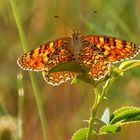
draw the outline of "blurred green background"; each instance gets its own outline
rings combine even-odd
[[[81,34],[100,34],[114,36],[140,44],[140,0],[63,0],[16,0],[17,5],[22,19],[24,29],[30,49],[34,48],[40,44],[58,38],[71,35],[73,31],[60,21],[54,18],[55,15],[62,17],[65,21],[75,29],[78,29]],[[93,90],[91,85],[82,82],[74,85],[70,85],[70,81],[67,82],[55,87],[47,84],[42,77],[41,72],[36,73],[39,84],[39,87],[41,91],[42,100],[45,110],[47,122],[49,140],[69,140],[74,132],[75,131],[80,128],[87,125],[83,120],[89,119],[90,114],[90,110],[93,103],[94,95],[91,91]],[[0,112],[1,116],[5,113],[14,117],[18,117],[18,98],[17,75],[20,70],[16,62],[18,57],[23,54],[23,50],[21,44],[14,17],[12,13],[10,2],[9,0],[0,0],[0,72],[1,70],[0,79]],[[105,100],[101,105],[98,112],[99,117],[103,112],[105,107],[108,105],[112,113],[116,109],[125,105],[140,106],[140,66],[125,73],[124,77],[121,77],[116,80],[110,90],[108,96],[108,100]],[[23,135],[23,140],[43,140],[43,136],[36,104],[28,71],[23,71],[23,83],[25,95],[24,110]],[[119,134],[112,135],[100,136],[97,140],[125,140],[123,139],[132,140],[136,140],[140,139],[140,124],[126,125]],[[99,11],[95,14],[90,14],[95,10]],[[138,60],[140,58],[140,54],[137,57]]]

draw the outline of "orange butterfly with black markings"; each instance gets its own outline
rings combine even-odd
[[[72,37],[66,37],[54,40],[55,41],[49,41],[48,43],[41,45],[37,48],[30,51],[26,53],[17,60],[18,65],[24,70],[41,71],[45,80],[50,84],[54,85],[58,85],[63,82],[68,81],[66,80],[71,79],[77,75],[77,73],[68,71],[58,72],[53,72],[49,74],[49,70],[51,69],[59,63],[62,62],[76,62],[81,65],[83,65],[89,69],[89,71],[87,74],[95,80],[98,80],[104,77],[108,72],[110,65],[113,63],[132,58],[140,51],[140,49],[136,44],[113,37],[98,35],[86,35],[80,36],[77,30],[75,30],[72,35]]]

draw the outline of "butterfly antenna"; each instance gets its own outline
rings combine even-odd
[[[60,20],[68,27],[73,31],[75,30],[72,28],[72,26],[71,26],[67,23],[63,20],[65,19],[62,19],[62,18],[58,16],[54,16],[54,18],[56,18]]]
[[[90,13],[93,14],[94,14],[98,12],[99,11],[95,10]]]

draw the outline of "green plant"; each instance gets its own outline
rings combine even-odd
[[[120,132],[122,126],[128,124],[133,123],[140,122],[140,108],[136,107],[128,106],[120,108],[116,110],[109,116],[109,110],[107,109],[105,109],[105,111],[102,117],[101,116],[102,119],[96,117],[96,114],[98,110],[100,103],[103,101],[107,94],[112,84],[119,76],[123,76],[126,71],[130,69],[139,65],[140,65],[140,60],[130,60],[128,61],[122,62],[119,67],[117,67],[111,66],[110,71],[110,75],[107,75],[103,81],[99,81],[95,82],[93,79],[87,78],[86,74],[80,65],[75,66],[75,64],[71,63],[60,63],[50,70],[50,72],[65,71],[69,70],[67,71],[79,72],[80,69],[82,74],[83,72],[83,76],[78,77],[72,81],[72,83],[76,83],[80,80],[79,79],[89,83],[93,85],[94,89],[95,97],[91,112],[91,115],[88,121],[88,127],[86,128],[82,128],[75,132],[71,139],[72,140],[82,140],[86,138],[86,140],[91,140],[92,135],[100,135],[112,133]],[[100,120],[100,123],[101,121],[103,125],[97,131],[96,129],[94,126],[94,125],[96,122],[96,120]],[[102,88],[102,92],[101,90],[99,93],[98,86],[101,82],[105,82],[105,83]]]

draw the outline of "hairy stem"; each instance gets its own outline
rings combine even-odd
[[[93,127],[94,121],[95,123],[95,118],[98,106],[99,94],[97,87],[94,88],[95,94],[95,98],[91,112],[91,117],[90,117],[88,131],[86,140],[90,140],[92,133]]]
[[[86,140],[90,140],[91,138],[94,125],[96,114],[97,111],[100,104],[104,98],[107,94],[108,91],[112,84],[115,79],[115,77],[113,76],[109,79],[108,79],[103,88],[101,93],[99,93],[98,89],[95,85],[94,88],[95,94],[95,98],[91,112],[91,116],[90,117],[88,131],[87,135]]]

